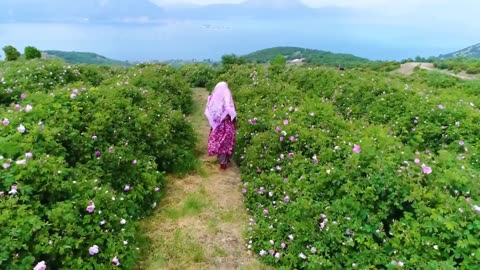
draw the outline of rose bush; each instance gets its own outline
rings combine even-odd
[[[132,269],[140,255],[138,233],[135,221],[147,215],[155,207],[163,193],[164,173],[186,173],[194,167],[196,160],[193,150],[196,140],[193,130],[185,117],[192,103],[188,87],[177,72],[165,66],[137,66],[130,69],[106,70],[101,67],[90,66],[86,67],[75,66],[65,67],[54,61],[33,61],[25,66],[17,67],[7,64],[0,66],[2,103],[0,110],[0,211],[0,269],[41,269],[45,264],[48,269],[104,269],[115,268]]]
[[[185,114],[192,112],[193,106],[192,94],[188,84],[179,72],[173,68],[166,65],[150,64],[140,64],[137,69],[131,69],[124,78],[125,82],[117,82],[117,84],[122,84],[127,85],[131,84],[138,87],[150,89],[156,92],[162,92],[167,94],[168,99],[175,109],[181,110]]]
[[[214,78],[217,71],[212,67],[206,64],[201,64],[197,63],[195,64],[189,64],[183,65],[180,69],[181,73],[187,82],[193,87],[205,87],[208,82],[210,82]]]
[[[453,84],[430,84],[421,73],[410,78],[365,70],[340,71],[322,68],[294,68],[272,78],[261,66],[233,69],[216,79],[230,82],[239,115],[236,159],[241,168],[246,206],[252,215],[249,231],[248,246],[266,262],[282,269],[364,269],[368,268],[397,269],[474,269],[480,262],[480,246],[476,240],[480,215],[478,150],[479,146],[478,132],[479,98],[469,92],[473,87],[467,82],[457,81]]]

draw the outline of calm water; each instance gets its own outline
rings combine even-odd
[[[403,59],[408,57],[437,55],[459,49],[476,43],[462,37],[453,37],[446,42],[443,34],[425,28],[425,33],[418,31],[413,36],[408,29],[396,28],[392,26],[359,25],[353,27],[342,22],[304,21],[298,20],[279,23],[267,21],[250,21],[243,19],[239,21],[186,21],[166,22],[162,24],[103,25],[81,24],[54,24],[50,23],[28,24],[0,24],[0,47],[10,43],[19,48],[30,45],[35,46],[43,50],[54,49],[72,51],[91,51],[119,60],[137,60],[200,59],[219,59],[222,54],[229,53],[243,54],[259,49],[275,46],[298,46],[353,54],[372,59]]]

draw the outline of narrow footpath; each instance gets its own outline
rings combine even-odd
[[[140,264],[139,268],[148,270],[169,269],[233,269],[252,270],[269,269],[257,261],[254,255],[247,250],[244,232],[249,218],[244,207],[239,168],[232,163],[226,171],[220,171],[215,158],[207,156],[206,149],[209,131],[209,125],[203,113],[208,95],[206,89],[197,88],[193,90],[196,108],[190,120],[198,133],[199,139],[197,150],[200,156],[201,163],[197,172],[184,178],[177,178],[169,177],[166,187],[166,195],[158,206],[158,211],[141,223],[142,228],[146,235],[153,244],[148,252],[148,259]]]

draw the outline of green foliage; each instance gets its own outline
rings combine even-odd
[[[401,265],[408,269],[473,269],[480,263],[480,257],[476,255],[480,247],[477,239],[480,192],[478,155],[480,144],[478,122],[480,118],[477,82],[466,82],[440,74],[427,75],[420,72],[408,78],[398,75],[368,70],[349,70],[342,72],[327,68],[291,68],[280,77],[272,77],[260,66],[239,66],[218,77],[215,81],[224,80],[230,83],[239,115],[236,159],[241,168],[246,205],[252,216],[249,233],[251,249],[265,262],[282,269],[395,269]]]
[[[124,83],[128,85],[130,82],[134,85],[142,88],[151,89],[156,92],[161,91],[168,93],[168,98],[174,108],[181,111],[185,114],[191,113],[193,109],[193,102],[191,90],[187,82],[183,79],[181,74],[175,69],[166,65],[156,64],[142,64],[137,66],[139,69],[130,69]]]
[[[439,72],[423,70],[419,69],[420,70],[416,71],[420,73],[419,80],[425,82],[429,87],[442,88],[453,87],[457,85],[457,84],[462,80],[455,77],[446,75]]]
[[[416,56],[414,61],[417,62],[425,62],[432,63],[437,59],[434,57],[429,57],[427,58],[419,56]]]
[[[273,47],[275,48],[270,48],[257,51],[249,54],[244,57],[248,60],[259,63],[268,63],[275,59],[279,55],[283,55],[287,60],[291,60],[295,59],[304,58],[320,53],[323,53],[323,51],[308,49],[296,47]]]
[[[395,61],[372,61],[367,64],[359,66],[358,68],[366,70],[370,70],[382,72],[390,72],[396,70],[400,67],[400,63]]]
[[[32,59],[41,58],[41,52],[36,48],[31,46],[27,46],[26,48],[25,46],[24,52],[25,58],[28,60]]]
[[[283,67],[286,65],[286,59],[285,57],[281,55],[277,55],[270,63],[271,65],[275,65]]]
[[[243,57],[238,56],[234,54],[231,54],[227,55],[223,55],[222,57],[222,61],[221,61],[224,68],[228,69],[235,65],[241,65],[246,63],[246,59]]]
[[[456,58],[455,59],[441,60],[435,61],[434,63],[436,68],[442,69],[451,70],[457,73],[464,71],[469,74],[480,74],[480,60],[478,59]]]
[[[370,60],[349,54],[338,54],[324,51],[309,49],[294,47],[275,47],[254,52],[245,56],[245,59],[253,62],[262,63],[267,63],[275,59],[279,55],[283,55],[288,60],[299,59],[304,58],[306,62],[314,65],[333,66],[341,65],[348,68],[360,65],[367,64]]]
[[[163,61],[160,63],[166,64],[173,67],[178,68],[180,68],[186,65],[206,65],[211,67],[215,67],[219,65],[219,62],[214,61],[209,59],[204,59],[203,61],[191,60],[182,60],[179,59],[175,60],[171,60]]]
[[[67,65],[63,62],[59,60],[49,60],[47,61],[35,59],[36,60],[24,61],[4,62],[0,63],[0,70],[2,70],[3,78],[2,85],[7,91],[0,91],[0,104],[8,105],[12,102],[25,91],[34,92],[42,92],[47,93],[53,89],[61,86],[65,86],[77,82],[83,82],[87,85],[93,86],[97,86],[102,83],[105,79],[110,79],[118,72],[120,72],[124,69],[104,66],[100,67],[92,66],[83,66],[85,65],[75,66]]]
[[[188,64],[181,66],[180,71],[186,81],[193,87],[205,87],[208,82],[214,78],[216,74],[214,68],[206,64]]]
[[[107,65],[112,65],[127,66],[131,66],[128,62],[109,59],[104,56],[99,55],[95,53],[85,52],[70,52],[51,50],[44,51],[47,55],[47,57],[60,58],[66,62],[72,64],[84,64]]]
[[[208,91],[212,91],[217,83],[221,81],[226,81],[231,89],[236,89],[242,85],[247,84],[253,81],[258,84],[257,79],[259,74],[267,74],[267,69],[262,66],[258,66],[250,64],[248,65],[239,65],[233,66],[229,69],[221,73],[217,74],[217,76],[207,83],[206,87]]]
[[[14,47],[10,45],[3,47],[3,50],[5,54],[5,60],[8,61],[14,61],[19,59],[20,57],[20,52]]]
[[[326,66],[334,66],[341,65],[347,68],[351,68],[357,66],[368,64],[369,60],[348,54],[337,54],[329,52],[323,52],[325,53],[310,56],[306,58],[307,63]]]
[[[279,74],[285,69],[286,65],[286,59],[284,56],[280,55],[278,55],[271,61],[269,66],[269,70],[273,75],[277,75]]]
[[[196,141],[194,132],[177,103],[188,98],[185,88],[185,84],[175,70],[162,66],[133,67],[129,70],[89,66],[64,66],[61,62],[35,60],[17,64],[9,63],[0,66],[4,84],[0,88],[1,97],[0,114],[0,180],[0,218],[2,226],[0,233],[0,269],[31,269],[41,261],[45,261],[48,269],[109,269],[114,267],[112,261],[117,256],[121,269],[132,269],[141,253],[136,221],[151,212],[159,200],[163,190],[164,172],[185,173],[193,169],[196,161],[193,151]],[[99,246],[99,254],[89,255],[89,249],[95,245]],[[90,213],[86,208],[94,203],[95,209]]]

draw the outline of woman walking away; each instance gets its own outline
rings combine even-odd
[[[213,92],[208,98],[207,107],[206,105],[205,114],[211,127],[208,143],[208,155],[211,156],[217,155],[220,161],[220,169],[225,170],[232,156],[234,148],[236,131],[236,116],[237,116],[233,99],[230,91],[226,82],[219,82],[216,86]]]

